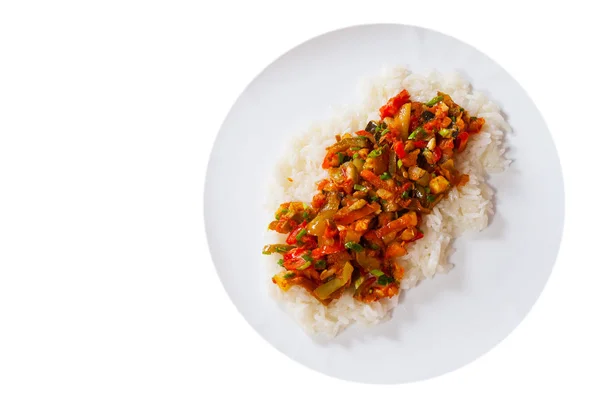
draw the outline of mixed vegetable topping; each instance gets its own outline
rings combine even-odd
[[[310,205],[300,202],[282,203],[268,229],[287,235],[286,244],[266,245],[262,254],[279,254],[283,256],[278,262],[284,270],[271,279],[284,291],[295,285],[301,286],[326,306],[350,287],[358,301],[370,302],[397,294],[404,271],[394,259],[407,254],[407,245],[423,237],[419,227],[423,214],[430,213],[433,207],[446,196],[453,186],[463,186],[470,177],[455,170],[455,153],[464,151],[471,135],[480,131],[485,122],[482,118],[472,117],[446,94],[440,93],[427,103],[410,101],[410,94],[405,89],[380,108],[381,120],[369,122],[365,129],[355,133],[336,136],[337,142],[328,148],[322,167],[329,170],[329,177],[318,183],[318,193],[314,196]]]

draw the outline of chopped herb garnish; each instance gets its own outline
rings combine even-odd
[[[429,191],[431,191],[429,187],[424,187],[425,192],[428,194],[431,192]]]
[[[440,129],[438,133],[443,137],[447,137],[451,135],[451,130],[449,129]]]
[[[297,268],[297,270],[304,270],[311,266],[311,262],[309,261],[305,262],[304,264]]]
[[[283,277],[285,278],[283,279],[288,279],[292,278],[296,276],[295,273],[286,273]]]
[[[429,107],[431,107],[438,103],[444,99],[443,96],[438,96],[436,97],[435,97],[425,104],[426,105]]]
[[[369,197],[370,202],[374,202],[379,200],[380,198],[378,196],[374,195]]]
[[[301,239],[307,234],[307,230],[303,228],[303,229],[300,230],[296,236],[296,240],[298,243],[302,243]]]
[[[368,154],[368,157],[373,158],[380,156],[382,153],[382,149],[376,149],[372,151]]]
[[[383,275],[378,277],[377,282],[379,285],[386,286],[394,282],[395,281],[392,277],[385,275]]]
[[[359,184],[355,184],[354,186],[354,190],[361,191],[367,191],[368,189],[368,188],[364,186]]]
[[[282,260],[284,259],[280,259],[277,261],[278,265],[283,266],[284,261]]]
[[[310,217],[309,218],[309,213],[306,211],[305,210],[302,214],[302,216],[304,220],[308,220]]]
[[[359,158],[359,154],[357,153],[356,153],[351,157],[354,159],[355,159]]]
[[[294,248],[296,248],[294,246],[282,244],[275,244],[273,245],[265,245],[263,248],[262,252],[263,254],[267,254],[280,253],[280,254],[285,253]]]
[[[346,155],[344,153],[340,152],[337,153],[338,162],[341,164],[345,161]]]
[[[430,202],[434,202],[436,198],[434,195],[427,195],[427,201]]]
[[[387,172],[385,172],[379,177],[383,180],[387,180],[392,178],[392,176]]]
[[[300,257],[306,261],[312,261],[313,259],[311,255],[309,254],[311,253],[308,253],[303,255]]]
[[[409,195],[408,191],[404,191],[401,196],[403,199],[407,199],[409,196]]]
[[[326,268],[327,264],[325,260],[321,259],[322,260],[318,260],[315,264],[315,268],[319,269],[323,269]]]
[[[379,250],[380,248],[380,246],[376,244],[372,243],[368,246],[373,250]]]
[[[381,270],[375,269],[370,271],[371,274],[377,277],[383,276],[384,274]]]
[[[420,127],[417,127],[408,137],[408,139],[413,140],[424,130]]]
[[[388,133],[389,131],[389,129],[384,129],[381,133],[380,137],[381,136],[382,137]]]
[[[350,241],[345,244],[345,248],[351,250],[355,252],[360,252],[364,250],[364,249],[360,244]]]

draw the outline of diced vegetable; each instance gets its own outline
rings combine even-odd
[[[367,125],[365,129],[365,131],[366,131],[372,134],[375,133],[376,129],[378,125],[376,122],[372,121],[370,121]]]
[[[345,151],[351,148],[357,147],[360,148],[364,148],[369,146],[369,141],[366,139],[358,137],[348,137],[350,138],[345,138],[336,143],[328,148],[328,152],[332,153],[336,153]]]
[[[389,99],[386,105],[382,106],[380,109],[380,113],[381,121],[387,117],[394,117],[401,107],[403,105],[409,100],[410,96],[406,90],[402,90],[399,94]]]
[[[425,170],[417,166],[411,166],[408,170],[409,179],[415,181],[419,179],[424,175],[427,174]]]
[[[408,139],[411,140],[416,139],[416,138],[419,134],[423,133],[423,128],[419,127],[418,126],[408,137]]]
[[[408,136],[410,123],[411,107],[412,106],[410,102],[404,104],[401,108],[396,121],[396,125],[399,131],[399,136],[400,140],[405,140]]]
[[[296,240],[298,243],[302,243],[302,236],[303,238],[305,234],[306,236],[307,230],[303,228],[303,229],[300,230],[296,236]]]
[[[405,89],[380,108],[381,120],[370,121],[364,130],[335,135],[336,142],[327,148],[322,167],[328,171],[328,176],[316,184],[317,191],[309,205],[302,202],[287,202],[280,205],[268,228],[286,235],[286,244],[267,245],[263,249],[264,254],[278,253],[283,258],[276,261],[283,271],[271,278],[284,292],[293,286],[300,286],[326,306],[342,294],[347,286],[355,289],[354,296],[358,301],[369,302],[396,295],[400,289],[398,282],[404,278],[404,269],[397,264],[396,258],[406,255],[408,244],[422,238],[424,233],[419,229],[423,214],[431,213],[437,204],[452,187],[459,187],[469,182],[469,175],[458,173],[453,162],[466,147],[470,136],[479,131],[485,123],[484,119],[471,116],[447,95],[442,93],[426,103],[412,102],[408,93]]]
[[[294,246],[281,244],[276,244],[274,245],[265,245],[262,251],[263,254],[282,253],[284,253],[294,248]]]
[[[402,159],[403,158],[406,156],[406,152],[404,148],[404,144],[402,141],[398,141],[394,143],[394,145],[393,149],[398,158]]]
[[[359,244],[351,241],[349,243],[348,241],[345,245],[346,248],[355,252],[361,252],[365,249]]]
[[[376,231],[376,235],[380,238],[390,233],[395,231],[399,231],[406,228],[410,226],[416,226],[418,221],[416,213],[414,211],[410,211],[401,217],[396,220],[392,221],[385,226],[381,228]]]
[[[355,285],[355,290],[359,288],[362,284],[364,281],[364,276],[360,276],[355,282],[354,287]]]
[[[469,135],[467,132],[462,132],[458,134],[457,138],[459,141],[458,147],[457,150],[459,152],[463,152],[466,147],[468,141]]]
[[[385,258],[394,258],[406,255],[407,251],[406,250],[402,244],[396,241],[390,244],[386,249],[385,254]],[[404,234],[404,230],[401,235],[401,239],[405,240],[402,238],[402,234]],[[405,230],[406,231],[410,229]]]
[[[437,132],[442,136],[442,137],[447,138],[452,136],[452,133],[451,129],[442,129]]]
[[[317,236],[321,236],[324,232],[327,227],[327,221],[333,218],[337,210],[322,210],[306,227],[307,231],[312,235]]]
[[[436,104],[442,101],[445,98],[441,95],[440,95],[433,98],[425,104],[425,105],[429,107],[433,107]]]
[[[349,261],[343,266],[342,276],[338,278],[335,278],[317,287],[314,291],[314,293],[318,298],[323,300],[329,298],[332,294],[346,285],[350,280],[354,269]]]
[[[368,154],[368,157],[372,158],[379,157],[382,153],[382,149],[376,149],[372,151]]]
[[[436,145],[436,138],[434,137],[432,138],[431,138],[427,144],[427,149],[431,150],[435,149]]]
[[[444,192],[449,188],[450,184],[447,179],[442,176],[440,176],[433,178],[429,183],[429,189],[430,187],[432,193],[437,194],[443,193]]]
[[[426,159],[427,163],[431,165],[434,164],[434,157],[433,152],[427,149],[426,148],[422,153],[423,157]]]
[[[416,180],[416,183],[421,186],[428,186],[428,184],[430,180],[430,174],[426,172],[420,179]]]
[[[435,114],[433,112],[426,110],[421,114],[421,120],[422,118],[423,122],[426,122],[434,118],[435,116]]]
[[[417,164],[417,160],[420,153],[419,149],[415,150],[414,150],[407,155],[402,161],[403,166],[408,168]]]

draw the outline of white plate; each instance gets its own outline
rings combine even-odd
[[[300,363],[331,376],[369,383],[397,383],[425,379],[445,373],[469,363],[501,341],[521,322],[540,294],[549,276],[559,248],[564,216],[563,185],[559,161],[549,131],[534,104],[515,80],[493,61],[472,47],[450,37],[425,29],[399,25],[370,25],[347,28],[315,38],[293,49],[266,68],[247,88],[233,106],[222,127],[214,146],[208,168],[205,193],[205,221],[211,253],[224,287],[238,309],[255,330],[279,350]],[[461,238],[455,243],[456,253],[450,258],[455,267],[449,274],[437,276],[404,293],[391,321],[370,328],[352,327],[330,342],[314,341],[268,296],[261,259],[262,238],[268,221],[262,207],[266,186],[278,156],[291,137],[317,120],[326,118],[328,107],[357,102],[356,83],[361,77],[377,75],[382,65],[408,65],[413,72],[459,70],[476,89],[482,91],[501,106],[514,132],[507,137],[508,157],[515,160],[507,171],[490,179],[497,192],[496,214],[487,230]]]

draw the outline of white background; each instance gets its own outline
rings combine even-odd
[[[331,2],[306,0],[301,2],[179,2],[175,1],[3,2],[0,6],[0,407],[155,407],[234,406],[258,403],[264,407],[405,405],[478,407],[541,406],[551,403],[579,407],[598,406],[599,285],[597,192],[598,134],[597,14],[586,1],[559,2],[537,6],[524,1]],[[432,380],[400,386],[371,386],[342,382],[308,370],[277,352],[251,329],[229,301],[217,277],[206,246],[202,210],[204,174],[212,142],[230,106],[247,84],[271,61],[290,48],[318,34],[350,24],[400,22],[436,29],[472,44],[500,63],[523,85],[541,110],[555,139],[565,176],[566,221],[561,251],[547,287],[525,321],[497,348],[463,369]]]

